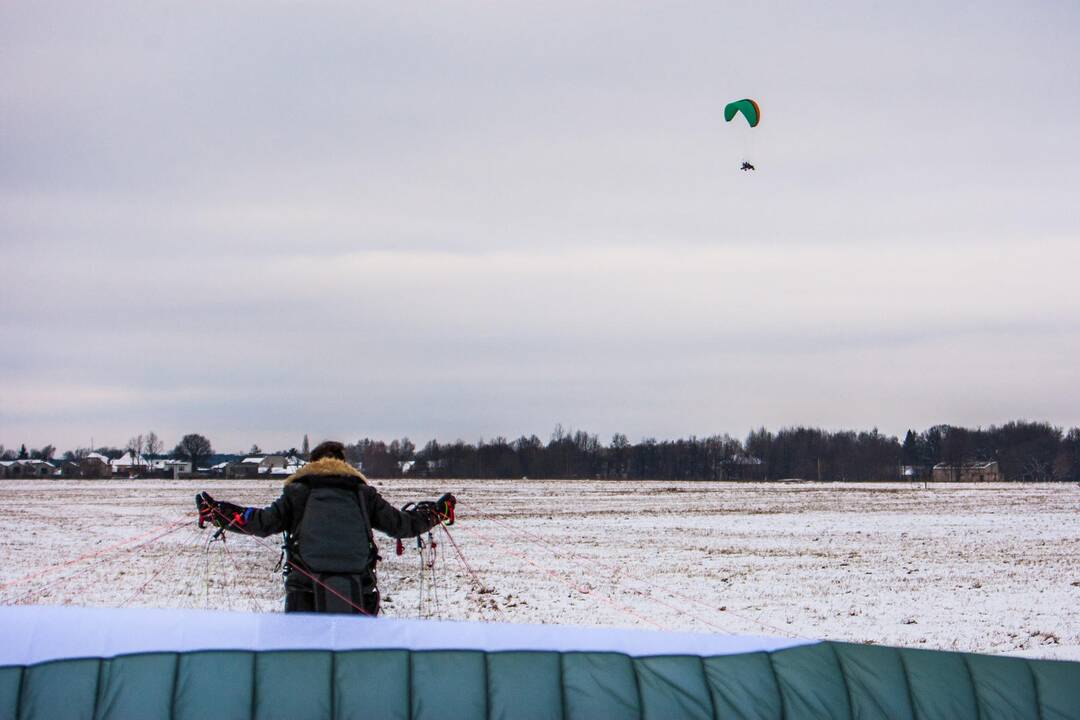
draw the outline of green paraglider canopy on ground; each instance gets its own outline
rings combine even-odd
[[[700,720],[734,717],[768,720],[855,720],[868,718],[986,720],[1001,718],[1040,720],[1080,718],[1080,663],[807,640],[647,632],[624,629],[373,619],[355,616],[222,613],[191,611],[20,606],[0,608],[0,718],[36,719],[77,718],[160,720],[371,717],[407,720],[470,720],[474,718],[689,718]]]

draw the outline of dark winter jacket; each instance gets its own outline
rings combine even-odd
[[[324,458],[308,464],[286,480],[282,495],[269,507],[254,510],[247,519],[244,531],[261,537],[286,531],[289,537],[289,562],[316,573],[362,574],[373,568],[376,552],[371,530],[377,530],[396,538],[414,537],[430,529],[437,520],[427,513],[399,511],[382,498],[374,488],[367,484],[363,475],[345,462],[332,458]]]

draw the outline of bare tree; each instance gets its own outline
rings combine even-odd
[[[395,461],[400,464],[413,459],[415,452],[415,445],[406,436],[400,440],[395,439],[390,443],[388,451]]]
[[[1060,470],[1058,478],[1080,482],[1080,428],[1073,427],[1063,439],[1060,451]]]
[[[152,460],[164,450],[164,444],[154,431],[149,431],[144,438],[145,446],[145,454]]]
[[[1046,482],[1054,479],[1054,470],[1052,462],[1047,462],[1045,458],[1032,455],[1023,458],[1022,463],[1020,480],[1031,482]]]
[[[386,443],[381,441],[360,441],[363,448],[362,457],[362,463],[364,472],[374,477],[396,477],[399,473],[399,467],[390,454]]]
[[[142,457],[145,447],[144,435],[140,434],[129,439],[126,446],[127,452],[131,454],[133,463],[138,462]]]
[[[608,470],[609,476],[619,478],[626,478],[631,445],[626,435],[619,433],[615,433],[611,439],[609,457],[610,457]]]

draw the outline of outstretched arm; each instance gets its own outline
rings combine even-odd
[[[285,493],[268,507],[261,509],[250,507],[245,508],[228,502],[215,501],[206,491],[196,495],[196,504],[199,511],[199,524],[201,528],[207,523],[235,532],[263,537],[285,531],[288,527],[291,505]]]
[[[392,537],[399,538],[413,537],[429,530],[441,521],[448,519],[453,522],[453,506],[457,503],[452,495],[446,494],[436,502],[419,503],[409,510],[397,510],[384,499],[374,489],[370,489],[367,498],[372,527]]]

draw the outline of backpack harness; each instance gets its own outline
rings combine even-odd
[[[275,571],[280,569],[286,583],[295,565],[301,568],[301,574],[314,576],[318,581],[313,584],[316,608],[340,612],[351,612],[347,606],[336,610],[332,606],[342,603],[340,597],[334,598],[338,591],[354,600],[369,614],[374,615],[378,613],[379,595],[377,585],[376,567],[380,558],[374,538],[370,518],[359,482],[352,484],[350,489],[366,525],[367,553],[367,566],[362,572],[323,572],[315,569],[303,561],[300,552],[301,539],[298,535],[307,514],[313,488],[311,481],[327,475],[295,480],[309,489],[298,517],[292,525],[296,532],[285,531],[282,535],[281,553]],[[331,481],[317,485],[346,489],[346,483]],[[335,590],[329,594],[325,591],[328,586]],[[362,581],[358,582],[355,575],[361,575]]]

